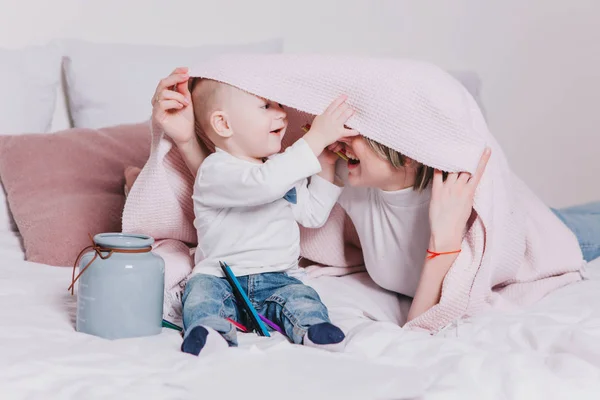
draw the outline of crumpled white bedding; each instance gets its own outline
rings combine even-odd
[[[588,266],[590,279],[559,290],[533,306],[512,314],[489,315],[452,325],[433,337],[425,333],[404,331],[398,325],[406,314],[409,302],[377,288],[364,273],[339,278],[324,277],[308,282],[316,288],[329,308],[332,319],[349,333],[346,354],[332,353],[290,344],[281,336],[261,338],[253,334],[241,335],[239,348],[193,357],[179,352],[181,338],[177,332],[165,328],[159,336],[115,341],[110,341],[74,332],[75,300],[67,291],[71,270],[24,262],[18,252],[0,250],[0,399],[228,399],[232,398],[331,399],[400,399],[404,398],[453,399],[600,399],[600,259]]]

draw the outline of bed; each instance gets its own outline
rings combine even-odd
[[[321,294],[330,311],[332,319],[349,333],[345,354],[333,353],[290,344],[280,335],[265,339],[252,334],[241,334],[239,347],[193,357],[179,351],[181,338],[178,332],[165,328],[160,335],[134,339],[109,341],[74,331],[76,300],[67,290],[71,270],[24,261],[17,248],[6,246],[0,249],[0,299],[0,399],[146,398],[167,399],[200,398],[262,398],[270,395],[290,399],[320,398],[371,399],[431,398],[458,399],[509,398],[513,399],[596,398],[600,392],[600,259],[588,265],[589,279],[557,291],[533,306],[515,313],[488,315],[453,324],[435,336],[420,332],[403,331],[398,325],[406,316],[408,301],[377,288],[364,272],[343,277],[320,277],[310,282]]]
[[[76,297],[68,293],[71,269],[26,261],[20,237],[6,208],[0,208],[0,399],[92,399],[121,398],[132,399],[243,398],[330,399],[437,399],[543,399],[558,398],[597,399],[600,395],[600,259],[588,265],[588,279],[555,292],[533,306],[513,313],[492,314],[453,323],[435,336],[399,328],[406,318],[410,301],[378,288],[364,272],[341,277],[321,277],[307,282],[318,290],[331,313],[332,320],[348,333],[345,353],[332,353],[290,344],[280,335],[265,339],[252,334],[241,335],[239,347],[193,357],[180,352],[181,337],[178,332],[165,328],[160,335],[142,338],[110,341],[75,332]],[[114,93],[105,90],[107,81],[127,84],[127,72],[109,68],[111,55],[133,63],[157,52],[157,47],[133,47],[70,42],[32,51],[26,58],[33,66],[50,65],[49,74],[38,74],[35,83],[44,85],[31,88],[31,79],[13,80],[29,102],[35,101],[37,114],[11,114],[17,122],[27,121],[30,125],[9,133],[54,131],[72,126],[97,128],[125,122],[138,122],[147,116],[149,94],[167,66],[154,64],[133,87],[122,91],[132,121],[126,121],[104,101]],[[457,74],[476,97],[479,90],[477,77],[469,73]],[[281,42],[267,41],[250,48],[254,51],[281,51]],[[14,55],[0,54],[0,62],[14,59]],[[129,93],[138,93],[137,99],[126,98]],[[70,52],[70,58],[63,58],[65,49]]]

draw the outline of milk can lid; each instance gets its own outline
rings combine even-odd
[[[154,243],[154,239],[150,236],[141,234],[117,233],[101,233],[94,236],[94,242],[101,247],[108,248],[116,248],[135,249],[149,247]]]

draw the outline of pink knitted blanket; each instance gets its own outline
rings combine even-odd
[[[462,251],[445,278],[440,303],[406,325],[435,332],[458,318],[477,314],[490,307],[512,307],[534,302],[556,288],[581,279],[581,270],[585,264],[575,236],[553,214],[511,171],[502,150],[489,132],[483,117],[473,98],[461,84],[441,69],[429,64],[410,60],[357,58],[308,55],[237,55],[222,57],[193,66],[190,75],[219,80],[287,106],[290,120],[288,143],[301,135],[301,125],[323,110],[338,95],[347,94],[356,112],[347,125],[375,140],[427,165],[447,171],[467,171],[473,173],[484,148],[492,147],[492,157],[474,199],[475,218],[471,222],[463,240]],[[173,284],[186,275],[192,267],[186,244],[193,245],[196,241],[191,200],[192,179],[176,149],[160,132],[154,132],[151,156],[132,189],[124,209],[123,231],[140,232],[168,241],[159,243],[157,250],[163,245],[169,272],[168,284]],[[315,262],[340,267],[357,265],[362,262],[356,239],[342,209],[336,208],[327,224],[319,230],[302,230],[302,255]]]

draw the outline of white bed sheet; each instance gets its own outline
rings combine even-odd
[[[4,264],[3,259],[7,257],[14,259],[25,260],[25,253],[23,247],[22,239],[19,233],[14,231],[10,231],[2,230],[0,226],[0,270]]]
[[[332,319],[349,333],[346,354],[331,353],[289,344],[283,337],[260,338],[252,334],[242,335],[239,348],[193,357],[179,352],[181,338],[175,331],[164,329],[161,335],[135,339],[110,341],[74,332],[75,300],[67,291],[71,270],[24,262],[18,252],[0,250],[0,398],[5,399],[187,399],[238,398],[327,399],[399,399],[403,398],[454,399],[547,399],[572,397],[596,399],[600,397],[600,260],[589,266],[591,279],[555,292],[536,305],[518,313],[480,317],[449,328],[436,336],[402,330],[397,323],[405,314],[408,304],[376,288],[364,273],[341,278],[323,277],[311,283],[321,294],[330,311]]]

